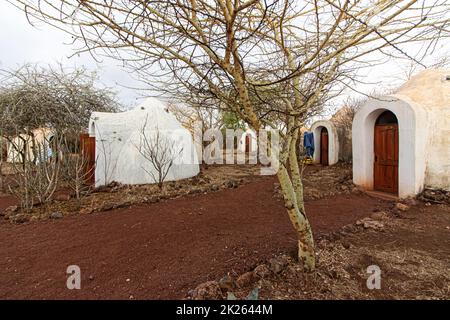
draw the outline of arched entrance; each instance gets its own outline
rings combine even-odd
[[[251,140],[250,135],[247,134],[245,137],[245,151],[246,153],[250,153],[251,151]]]
[[[398,143],[399,139],[398,132],[398,120],[394,113],[390,111],[385,111],[379,115],[375,123],[374,130],[374,189],[380,191],[398,194],[398,165],[399,161],[398,152],[399,148]]]
[[[326,166],[330,165],[329,164],[329,141],[328,130],[324,127],[322,127],[320,135],[320,164]]]
[[[327,165],[335,165],[338,161],[339,148],[337,132],[335,126],[331,121],[324,120],[320,120],[313,123],[310,130],[313,134],[314,140],[314,147],[313,162],[317,164]]]

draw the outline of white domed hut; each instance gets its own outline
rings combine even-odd
[[[337,132],[335,126],[331,121],[327,120],[320,120],[313,123],[310,130],[313,134],[314,138],[314,149],[313,162],[324,165],[332,165],[337,163],[339,159],[339,148],[338,137]]]
[[[417,195],[426,187],[450,190],[450,70],[426,70],[413,77],[407,82],[394,94],[372,99],[365,103],[355,115],[352,128],[353,166],[353,177],[354,183],[366,189],[396,194],[401,198]]]
[[[158,170],[149,158],[150,148],[160,157],[174,161],[167,171],[164,181],[178,180],[194,176],[199,173],[199,167],[196,149],[190,132],[179,123],[162,102],[154,98],[149,98],[133,110],[117,113],[93,112],[90,119],[89,128],[89,136],[95,139],[95,186],[97,187],[114,181],[125,184],[138,184],[157,183]]]

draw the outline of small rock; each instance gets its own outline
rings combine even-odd
[[[80,209],[79,213],[82,214],[90,214],[94,211],[93,208],[87,207]]]
[[[256,280],[253,272],[246,272],[238,277],[236,281],[236,283],[240,288],[247,286],[251,284]]]
[[[217,281],[208,281],[206,282],[201,284],[196,287],[192,293],[192,298],[195,300],[216,300],[222,298],[222,292],[220,287]]]
[[[114,209],[116,205],[112,203],[108,203],[104,205],[100,208],[99,212],[100,211],[108,211]]]
[[[374,220],[380,221],[385,219],[387,218],[387,214],[385,212],[381,211],[380,212],[376,212],[371,215],[370,218]]]
[[[94,280],[94,276],[93,275],[89,275],[89,280],[92,280],[90,281]]]
[[[237,185],[236,181],[232,180],[230,180],[226,182],[225,185],[228,188],[236,188],[238,187],[238,183]]]
[[[363,227],[366,229],[382,230],[384,228],[384,224],[378,221],[372,220],[367,220],[363,223]]]
[[[53,212],[52,214],[51,212],[50,218],[53,219],[59,219],[63,218],[63,214],[60,212]]]
[[[274,258],[269,261],[269,269],[276,274],[280,273],[288,264],[288,260],[284,257],[276,257],[278,258]]]
[[[431,203],[430,202],[426,202],[425,205],[426,206],[431,206]]]
[[[345,240],[341,241],[342,245],[345,249],[350,249],[351,247],[351,243]]]
[[[210,186],[210,190],[214,192],[219,190],[220,189],[218,185],[213,184],[213,185]]]
[[[218,283],[221,289],[225,291],[230,291],[234,289],[235,288],[235,284],[233,280],[229,275],[226,275],[220,279]]]
[[[266,278],[271,275],[271,272],[269,268],[266,264],[260,264],[262,265],[258,265],[254,270],[255,277],[256,276],[260,278]]]
[[[405,211],[409,210],[409,206],[405,204],[401,203],[397,203],[395,206],[395,208],[401,211]]]

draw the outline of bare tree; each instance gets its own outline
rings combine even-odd
[[[118,59],[146,79],[150,88],[173,95],[179,100],[186,97],[192,101],[234,112],[257,132],[263,127],[284,127],[279,163],[278,176],[289,216],[298,235],[299,257],[307,270],[315,269],[314,243],[311,228],[305,213],[302,182],[295,148],[299,129],[308,115],[334,95],[354,83],[357,69],[371,65],[368,54],[375,60],[387,54],[390,59],[400,57],[415,60],[417,56],[403,48],[406,43],[428,43],[421,51],[431,53],[439,38],[448,36],[448,4],[446,0],[427,1],[409,0],[343,1],[315,0],[295,1],[291,0],[247,1],[215,0],[120,1],[69,0],[49,1],[18,0],[13,3],[25,10],[31,22],[44,21],[66,31],[83,46],[80,50],[94,54],[99,51]]]
[[[135,146],[138,151],[148,163],[150,167],[143,167],[144,171],[148,173],[161,190],[163,187],[163,183],[165,180],[177,157],[181,155],[183,151],[182,147],[176,144],[157,127],[156,130],[148,130],[148,119],[147,117],[140,131],[140,139],[139,144]]]
[[[12,177],[14,187],[9,186],[9,191],[16,196],[20,200],[22,209],[31,210],[35,204],[39,204],[47,202],[53,195],[58,185],[59,181],[61,166],[61,162],[57,155],[52,154],[50,150],[50,141],[45,137],[40,141],[36,141],[35,136],[22,136],[22,141],[27,142],[15,147],[24,151],[20,153],[18,157],[12,157],[14,174]],[[52,146],[61,145],[61,139],[54,135],[52,138]],[[26,144],[32,142],[34,148],[34,152],[30,152]]]
[[[12,160],[15,173],[17,188],[9,188],[22,200],[22,204],[25,209],[29,209],[37,202],[45,202],[49,200],[62,180],[60,176],[63,172],[66,164],[72,167],[72,163],[65,163],[66,158],[60,155],[67,155],[67,161],[71,161],[70,153],[77,153],[79,141],[79,134],[86,129],[92,111],[114,111],[118,109],[118,103],[114,100],[114,95],[109,89],[98,89],[95,85],[96,74],[90,74],[84,69],[73,70],[55,69],[50,67],[45,69],[30,65],[26,65],[16,70],[1,70],[0,75],[0,115],[2,119],[0,126],[1,137],[8,142],[8,154],[13,155]],[[36,134],[42,131],[51,132],[51,136],[42,133],[43,137],[38,139]],[[78,185],[74,188],[79,189]]]

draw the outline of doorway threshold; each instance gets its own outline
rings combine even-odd
[[[380,191],[368,190],[370,191],[365,191],[366,194],[372,197],[379,198],[385,200],[394,201],[398,201],[399,199],[398,195],[390,193],[388,193]]]

